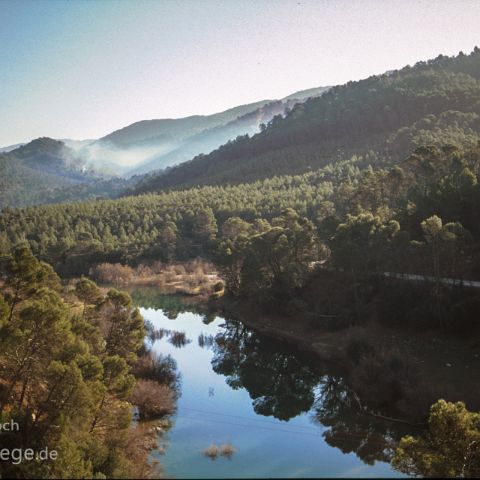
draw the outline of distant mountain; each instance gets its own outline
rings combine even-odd
[[[148,173],[154,170],[159,170],[189,160],[198,154],[207,154],[221,145],[241,135],[258,133],[260,123],[267,123],[276,115],[283,114],[287,108],[292,108],[295,103],[304,101],[307,97],[320,95],[326,91],[329,87],[321,87],[298,92],[280,100],[265,100],[232,108],[222,112],[206,116],[198,115],[175,119],[165,119],[143,120],[113,132],[98,140],[80,145],[72,145],[88,164],[108,174],[121,174],[125,176]]]
[[[203,130],[182,140],[178,147],[167,153],[162,154],[153,158],[132,171],[132,173],[141,174],[165,168],[191,159],[199,154],[207,154],[220,146],[237,137],[244,134],[252,135],[258,133],[261,124],[267,124],[275,115],[283,115],[287,109],[291,108],[300,100],[291,98],[293,99],[285,100],[272,101],[227,123]]]
[[[19,144],[9,145],[11,146],[0,147],[0,153],[7,153],[20,147],[23,145],[25,145],[25,143],[17,143]]]
[[[95,198],[109,198],[119,196],[128,188],[132,188],[143,179],[142,175],[161,170],[188,160],[200,154],[206,154],[241,135],[258,133],[261,123],[267,123],[277,115],[283,115],[287,109],[310,96],[322,94],[328,88],[316,88],[298,92],[281,100],[265,100],[235,107],[212,115],[198,115],[175,119],[144,120],[115,131],[97,140],[75,140],[69,139],[55,140],[45,137],[34,140],[26,144],[17,144],[0,148],[0,207],[74,201]]]
[[[283,116],[274,116],[266,128],[251,137],[243,136],[220,147],[207,155],[202,155],[158,174],[146,176],[133,193],[139,193],[209,184],[230,184],[248,182],[283,174],[297,174],[321,167],[336,161],[360,155],[377,164],[395,163],[418,145],[454,143],[460,146],[471,146],[480,140],[480,49],[476,48],[470,55],[460,54],[455,57],[440,56],[427,62],[419,62],[414,66],[331,88],[320,96],[298,103]]]
[[[266,100],[237,107],[216,114],[204,116],[198,115],[175,119],[157,119],[140,121],[113,132],[95,141],[82,145],[72,145],[81,157],[90,165],[108,174],[119,174],[128,176],[154,169],[159,169],[191,158],[202,151],[197,150],[192,153],[182,151],[189,138],[197,136],[202,132],[228,123],[240,116],[253,111],[269,102]],[[217,147],[222,143],[216,143],[213,148]]]
[[[148,144],[155,142],[176,141],[187,138],[204,130],[225,124],[239,117],[255,110],[270,102],[270,99],[232,108],[222,112],[206,116],[198,115],[175,119],[144,120],[133,124],[116,131],[98,140],[98,143],[105,143],[119,147],[129,147]]]
[[[0,207],[9,206],[21,206],[36,203],[43,203],[44,197],[53,191],[87,182],[95,182],[101,177],[87,167],[82,159],[76,155],[74,151],[66,146],[63,142],[44,137],[38,139],[7,152],[0,153]]]
[[[311,88],[304,90],[298,91],[282,99],[283,101],[292,100],[306,100],[309,98],[316,97],[320,96],[332,87],[326,86],[328,87],[319,87]]]

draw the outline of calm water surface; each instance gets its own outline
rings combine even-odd
[[[133,295],[144,317],[157,328],[185,332],[189,343],[181,347],[175,347],[166,336],[154,342],[152,349],[165,355],[169,354],[176,360],[181,379],[181,391],[177,412],[172,418],[173,426],[165,436],[165,454],[158,457],[168,477],[191,478],[308,477],[387,477],[398,476],[385,461],[388,439],[396,436],[387,425],[373,426],[370,419],[353,410],[341,378],[312,370],[312,362],[285,345],[256,334],[236,321],[179,310],[172,299],[159,300],[154,308],[140,296]],[[218,445],[229,443],[237,450],[231,459],[220,456],[214,461],[201,454],[212,443]]]

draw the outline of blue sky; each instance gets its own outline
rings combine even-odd
[[[0,0],[0,145],[6,145],[42,136],[79,139],[99,137],[138,120],[213,113],[230,107],[263,99],[280,98],[298,90],[317,86],[339,84],[444,54],[453,55],[461,50],[467,53],[480,43],[480,0],[404,0],[396,2],[387,0],[301,0],[121,1],[20,1]]]

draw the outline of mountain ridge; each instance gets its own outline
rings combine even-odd
[[[480,112],[480,50],[476,47],[470,55],[460,54],[454,57],[439,56],[435,59],[409,66],[381,75],[374,75],[366,79],[331,88],[321,96],[298,103],[284,116],[275,116],[262,131],[251,137],[243,136],[218,148],[209,154],[200,156],[155,175],[149,175],[132,193],[137,194],[202,185],[232,184],[261,179],[280,174],[299,174],[314,168],[320,168],[328,163],[373,151],[376,162],[393,162],[422,143],[456,143],[467,146],[475,143],[480,134],[478,119]]]

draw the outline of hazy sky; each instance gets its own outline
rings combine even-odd
[[[58,138],[96,138],[139,120],[213,113],[230,107],[263,99],[280,98],[298,90],[318,86],[340,84],[444,54],[469,53],[475,45],[480,45],[480,0],[374,0],[368,1],[310,0],[132,1],[18,1],[0,0],[0,145],[6,145],[42,136]]]

